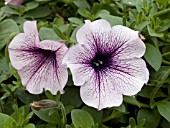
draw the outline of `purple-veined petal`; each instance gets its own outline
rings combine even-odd
[[[119,64],[109,68],[96,72],[93,70],[87,74],[91,77],[81,86],[80,94],[83,101],[85,103],[88,105],[99,109],[99,110],[107,107],[118,106],[122,103],[123,99],[122,98],[122,94],[125,95],[129,95],[129,96],[137,94],[148,80],[149,74],[148,70],[146,69],[146,65],[144,61],[141,59],[135,59],[131,60],[127,60],[122,62],[121,60]]]
[[[92,22],[88,20],[86,20],[84,25],[77,31],[76,36],[78,43],[83,44],[90,44],[94,45],[96,42],[97,44],[96,37],[101,36],[104,34],[105,37],[106,34],[104,33],[108,33],[110,31],[111,27],[111,26],[106,20],[102,19],[101,20],[97,20]]]
[[[56,51],[52,51],[41,49],[37,50],[32,54],[35,56],[37,56],[37,59],[27,65],[20,70],[18,70],[18,72],[21,78],[22,83],[30,93],[37,94],[41,93],[43,91],[43,87],[46,90],[50,90],[52,94],[56,94],[57,91],[59,91],[62,93],[63,93],[63,89],[67,81],[68,77],[67,66],[62,64],[62,59],[67,49],[67,47],[59,42],[55,42],[56,46]],[[46,46],[45,43],[45,42],[49,42],[50,43],[49,39],[48,41],[44,41],[40,42],[41,44]],[[55,43],[54,42],[53,40],[51,44]]]
[[[118,71],[118,72],[122,72],[122,74],[125,74],[125,77],[129,75],[146,84],[148,82],[149,78],[149,72],[146,66],[146,64],[144,60],[140,58],[136,58],[130,59],[119,60],[118,58],[116,61],[114,57],[113,60],[114,58],[113,63],[114,64],[110,66],[110,68]]]
[[[114,56],[118,58],[119,59],[125,59],[137,57],[138,58],[142,57],[144,55],[146,47],[145,46],[142,40],[140,39],[137,31],[135,31],[123,26],[118,25],[113,27],[112,28],[110,32],[110,43],[107,44],[104,49],[106,49],[111,48]],[[111,47],[108,47],[109,46]]]
[[[67,64],[67,65],[70,69],[72,73],[73,79],[75,85],[80,85],[84,84],[85,80],[89,79],[89,75],[88,75],[91,71],[92,70],[93,70],[91,66],[90,61],[95,55],[95,51],[94,51],[87,45],[82,44],[78,44],[73,46],[72,46],[66,53],[63,59],[63,63]]]
[[[120,106],[123,100],[122,94],[116,91],[114,86],[114,80],[110,78],[113,78],[109,76],[107,77],[105,73],[101,72],[95,73],[97,72],[92,72],[94,73],[89,74],[91,78],[91,79],[87,80],[85,84],[80,87],[80,92],[81,98],[85,104],[86,104],[93,107],[98,109],[99,110],[103,109],[103,108],[115,106]]]
[[[57,90],[63,93],[63,89],[66,84],[68,77],[67,66],[61,63],[64,55],[67,50],[67,48],[64,43],[59,42],[55,41],[47,40],[40,42],[39,39],[38,32],[36,28],[36,23],[35,21],[31,22],[27,20],[24,24],[24,33],[21,33],[14,37],[14,38],[9,45],[8,49],[9,51],[9,55],[11,62],[12,65],[17,69],[21,79],[22,84],[23,84],[30,93],[37,94],[41,93],[44,90],[42,89],[49,90],[53,93],[51,94],[56,94]]]
[[[11,42],[8,47],[10,60],[11,60],[11,64],[17,69],[21,69],[28,64],[33,62],[37,60],[38,58],[38,56],[34,56],[33,53],[35,51],[38,49],[36,45],[35,44],[34,38],[27,38],[27,35],[23,33],[21,33],[16,36],[15,36]]]

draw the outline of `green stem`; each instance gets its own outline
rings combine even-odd
[[[117,111],[116,113],[114,110],[110,116],[103,119],[102,122],[103,123],[108,121],[114,118],[114,117],[118,117],[118,116],[122,115],[122,113]]]
[[[150,108],[150,106],[146,104],[142,103],[138,101],[139,102],[141,107],[146,108]]]
[[[170,62],[166,60],[164,60],[163,58],[162,63],[169,65],[170,65]]]
[[[59,102],[60,110],[61,108],[62,120],[62,124],[61,128],[65,128],[67,120],[66,116],[66,112],[64,106],[61,102]]]
[[[162,54],[162,57],[170,55],[170,52],[165,52],[167,53]]]
[[[152,92],[151,94],[150,103],[150,107],[153,108],[154,108],[154,104],[153,106],[154,101],[154,97],[157,92],[159,89],[163,84],[169,75],[170,73],[170,67],[168,70],[164,75],[162,79]]]

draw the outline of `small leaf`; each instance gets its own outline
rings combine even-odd
[[[157,102],[157,107],[159,112],[166,120],[170,122],[170,102],[168,101],[160,101],[162,102]]]
[[[82,104],[82,100],[81,100],[79,92],[79,88],[67,88],[66,87],[65,92],[62,96],[61,94],[61,100],[65,107],[66,106],[72,105],[77,108]]]
[[[5,12],[6,13],[19,15],[19,14],[18,10],[17,10],[13,8],[8,7],[10,6],[5,6],[1,8],[2,12]]]
[[[162,4],[164,4],[170,1],[168,0],[155,0],[158,2]]]
[[[16,123],[15,120],[11,117],[5,114],[1,113],[0,114],[0,127],[3,128],[14,128],[14,124],[16,127]]]
[[[91,13],[85,9],[78,9],[78,13],[82,16],[86,18],[90,18],[91,17]]]
[[[61,32],[57,25],[53,25],[53,29],[55,32],[60,38],[64,40],[68,40],[66,36]]]
[[[49,14],[50,16],[51,10],[49,8],[45,7],[39,7],[37,8],[36,8],[32,10],[27,12],[24,16],[27,18],[43,18],[48,16]]]
[[[78,18],[75,17],[71,17],[67,19],[69,20],[69,21],[75,24],[79,25],[83,24],[83,21]]]
[[[128,103],[139,107],[140,109],[140,104],[136,99],[135,97],[129,96],[123,96],[124,101]]]
[[[91,115],[93,118],[95,123],[101,123],[103,115],[103,111],[99,111],[96,109],[86,106],[85,105],[82,109],[86,111],[90,114],[91,114]]]
[[[158,71],[161,65],[162,61],[162,56],[159,50],[160,49],[158,49],[152,45],[150,44],[146,44],[146,51],[144,57],[149,64],[157,71]]]
[[[74,126],[76,127],[74,128],[80,128],[78,127],[85,128],[92,128],[94,126],[94,122],[92,116],[87,112],[83,110],[77,109],[73,109],[75,110],[72,110],[71,114],[71,118]]]
[[[26,125],[25,124],[24,128],[35,128],[35,125],[31,123],[30,123]]]
[[[116,16],[109,15],[103,14],[99,14],[100,18],[107,20],[111,25],[111,26],[118,25],[123,25],[123,18]],[[127,25],[129,25],[129,22],[126,21]]]
[[[44,27],[41,27],[39,31],[41,41],[42,40],[57,40],[55,41],[61,40],[59,36],[57,35],[53,29]],[[48,34],[47,35],[47,33],[48,33]]]
[[[12,75],[7,63],[6,64],[6,60],[4,56],[1,60],[0,58],[0,68],[1,66],[0,71],[0,83],[5,80],[7,79]]]
[[[161,33],[156,32],[153,28],[152,29],[150,25],[148,25],[147,28],[150,36],[159,37],[163,37],[164,35],[165,34]]]
[[[60,122],[61,118],[61,117],[58,110],[56,109],[58,108],[48,108],[46,109],[42,109],[38,111],[34,109],[32,109],[35,114],[41,119],[44,121],[49,122],[54,124],[58,124]]]
[[[26,3],[24,9],[23,7],[24,12],[26,12],[33,9],[37,8],[39,5],[39,3],[35,2],[28,2],[30,3]]]
[[[3,21],[0,23],[0,36],[1,34],[0,39],[0,50],[8,43],[10,35],[15,32],[19,32],[19,29],[15,21],[11,19],[7,19]]]
[[[152,110],[146,109],[140,109],[138,112],[137,116],[137,120],[138,124],[141,120],[145,119],[145,125],[143,125],[147,128],[157,128],[158,125],[160,121],[160,116],[156,109]]]
[[[150,25],[150,21],[144,21],[142,22],[138,25],[135,27],[139,30],[142,31],[144,27],[145,28],[149,23]]]

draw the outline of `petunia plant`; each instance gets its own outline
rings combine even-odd
[[[0,2],[0,88],[0,128],[170,128],[170,83],[169,79],[170,71],[170,4],[169,0],[111,0],[58,0],[4,0]]]

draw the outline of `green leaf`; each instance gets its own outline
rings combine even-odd
[[[161,65],[162,61],[162,56],[159,50],[160,49],[158,49],[152,45],[147,43],[146,46],[146,51],[144,57],[149,64],[157,71],[158,71]]]
[[[61,117],[57,108],[49,108],[45,109],[41,109],[37,111],[38,110],[32,109],[35,114],[41,119],[44,121],[49,122],[54,124],[58,124],[60,122],[61,118]]]
[[[43,98],[39,95],[33,95],[24,90],[22,87],[20,87],[16,89],[16,94],[19,99],[22,103],[28,104],[33,102],[34,101],[42,100],[40,99]]]
[[[79,25],[83,24],[83,21],[78,18],[75,17],[71,17],[67,19],[69,20],[69,21],[75,24]]]
[[[94,126],[94,122],[92,116],[87,112],[83,110],[77,109],[75,109],[71,111],[71,117],[73,124],[75,127],[76,128],[80,128],[78,127],[85,128],[92,128],[90,127]]]
[[[165,34],[161,33],[156,32],[153,28],[152,29],[150,25],[148,25],[147,28],[150,36],[159,37],[163,37],[164,35]]]
[[[91,114],[92,117],[95,123],[101,123],[103,115],[103,111],[98,111],[97,109],[86,106],[85,105],[82,109],[86,111],[90,114]]]
[[[139,107],[140,109],[140,104],[136,99],[135,97],[129,96],[123,96],[124,101],[128,103]]]
[[[0,127],[3,128],[16,128],[13,126],[16,126],[16,124],[15,120],[11,117],[5,114],[1,113],[0,114]]]
[[[164,4],[170,1],[168,0],[155,0],[158,2],[162,4]]]
[[[17,108],[11,116],[12,117],[14,118],[17,123],[18,126],[23,126],[24,122],[25,124],[25,118],[26,120],[26,124],[28,122],[31,117],[27,118],[27,115],[29,115],[30,109],[30,105],[27,105],[23,106],[19,108]],[[32,117],[32,114],[31,115]]]
[[[19,15],[19,14],[18,10],[17,10],[13,8],[8,7],[10,6],[5,6],[1,8],[2,12],[5,12],[6,13]]]
[[[138,25],[135,27],[140,31],[142,31],[149,23],[150,25],[150,21],[144,21],[142,22]]]
[[[51,10],[47,7],[41,7],[43,6],[39,7],[28,12],[24,15],[26,18],[43,18],[48,16],[49,14],[50,16]]]
[[[78,13],[82,16],[86,18],[90,18],[91,17],[91,13],[85,9],[78,9]]]
[[[111,25],[112,26],[119,25],[123,25],[123,18],[116,16],[109,15],[103,14],[99,14],[99,17],[108,21]],[[126,21],[127,25],[129,25],[129,22]]]
[[[81,9],[85,9],[88,8],[89,10],[90,6],[89,3],[85,0],[74,0],[73,2],[77,7]]]
[[[152,86],[144,86],[140,92],[137,94],[142,97],[149,98],[151,97],[151,93],[154,89],[156,87]],[[161,97],[168,97],[160,90],[158,90],[154,97],[156,98]],[[165,74],[164,72],[163,76]]]
[[[1,60],[0,58],[0,68],[1,66],[0,71],[0,83],[5,80],[7,80],[10,76],[11,78],[11,72],[9,68],[7,62],[6,64],[6,60],[4,56]]]
[[[26,12],[33,9],[37,8],[39,5],[39,3],[35,2],[28,2],[30,3],[26,3],[23,9],[24,11],[25,12]]]
[[[0,39],[0,50],[8,43],[10,35],[15,32],[19,32],[19,29],[15,21],[11,19],[7,19],[3,21],[0,23],[0,36],[1,34]]]
[[[24,128],[35,128],[35,125],[32,123],[30,123],[26,125],[25,124]]]
[[[41,27],[39,31],[41,41],[42,40],[56,40],[57,41],[62,39],[57,35],[53,29],[44,27]],[[48,33],[48,34],[47,35],[47,33]]]
[[[170,102],[168,101],[160,101],[162,102],[157,102],[157,107],[159,112],[166,120],[170,122]]]
[[[67,88],[66,87],[65,92],[62,96],[61,94],[61,100],[65,107],[66,106],[72,105],[77,108],[82,104],[82,100],[81,100],[79,92],[79,88],[74,88],[76,87],[73,88],[69,87],[71,88]]]
[[[60,38],[64,40],[68,40],[66,36],[61,32],[57,25],[53,25],[53,29],[55,32]]]
[[[138,112],[137,116],[137,120],[138,124],[141,120],[145,119],[145,125],[143,125],[147,128],[157,128],[157,127],[159,124],[160,120],[160,116],[156,109],[152,110],[146,109],[140,109]]]

